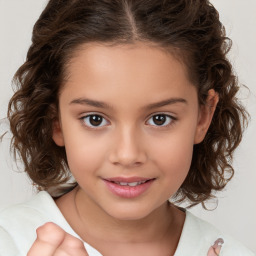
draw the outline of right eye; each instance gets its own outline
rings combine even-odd
[[[93,128],[96,127],[100,127],[104,126],[108,124],[107,120],[103,117],[97,114],[92,114],[85,116],[81,118],[81,119],[86,126],[89,127]]]

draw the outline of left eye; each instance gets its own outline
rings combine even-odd
[[[93,115],[88,115],[82,118],[82,119],[86,126],[91,127],[100,127],[104,126],[108,124],[107,120],[103,117],[99,115],[95,114],[91,114]]]
[[[148,120],[148,124],[150,125],[157,126],[167,126],[171,124],[171,123],[174,119],[174,118],[168,115],[164,114],[158,114],[153,116]]]

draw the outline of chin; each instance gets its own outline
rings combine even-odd
[[[107,211],[107,214],[111,216],[113,218],[117,220],[124,221],[133,221],[140,220],[147,217],[148,216],[153,212],[149,210],[151,209],[147,209],[139,207],[123,206],[124,207],[114,207],[109,210],[111,211]]]

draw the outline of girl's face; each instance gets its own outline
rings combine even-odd
[[[200,142],[203,138],[210,123],[211,113],[204,107],[199,108],[196,88],[191,83],[188,78],[186,69],[183,64],[170,55],[158,48],[140,44],[112,47],[96,44],[86,45],[78,51],[67,67],[68,77],[60,94],[59,102],[60,114],[60,121],[55,124],[53,138],[57,145],[65,147],[70,170],[79,184],[80,192],[83,202],[93,205],[95,209],[103,212],[115,218],[125,220],[140,219],[147,216],[165,203],[180,187],[188,173],[192,159],[193,145]]]

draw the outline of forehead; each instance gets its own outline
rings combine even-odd
[[[138,96],[138,100],[139,98],[154,95],[156,101],[163,99],[165,95],[179,97],[179,94],[189,94],[188,87],[191,87],[192,85],[188,78],[186,67],[183,63],[171,54],[161,48],[144,44],[124,45],[110,46],[94,43],[96,44],[86,44],[76,50],[75,54],[66,67],[67,79],[64,84],[64,90],[77,97],[81,96],[92,97],[96,97],[103,98],[111,92],[113,97],[121,97],[125,95],[132,97]]]
[[[69,78],[73,75],[77,75],[75,71],[79,72],[81,69],[86,70],[90,69],[90,72],[93,76],[94,72],[108,71],[115,65],[116,71],[127,71],[127,67],[129,71],[138,70],[150,71],[150,69],[154,69],[166,71],[171,65],[173,70],[174,66],[174,62],[176,62],[176,68],[183,72],[183,76],[188,74],[186,66],[182,59],[179,49],[169,48],[164,48],[152,43],[144,43],[140,42],[132,44],[120,44],[112,46],[107,44],[100,43],[88,43],[81,45],[74,50],[72,55],[66,66],[66,72]]]

